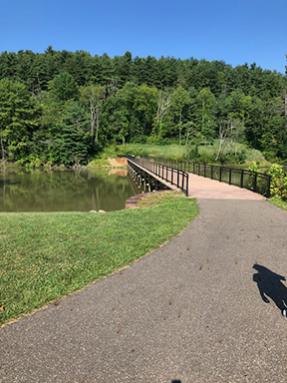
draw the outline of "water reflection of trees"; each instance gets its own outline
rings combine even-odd
[[[92,174],[81,172],[53,172],[49,173],[37,172],[29,174],[22,173],[7,175],[4,177],[0,175],[0,211],[80,211],[97,210],[101,209],[106,210],[114,210],[123,208],[127,198],[135,193],[127,177],[121,177],[116,175],[96,174]]]

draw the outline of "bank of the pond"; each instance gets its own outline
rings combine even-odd
[[[144,208],[117,211],[104,214],[92,213],[0,213],[0,293],[0,323],[2,324],[25,313],[29,312],[84,286],[93,281],[108,274],[142,256],[157,247],[180,231],[196,216],[198,209],[195,201],[172,193],[164,193],[160,199],[158,195],[149,197],[151,201],[145,201]]]
[[[97,172],[102,169],[111,170],[116,170],[127,169],[127,158],[114,155],[110,156],[112,157],[106,157],[104,153],[103,156],[95,159],[89,162],[85,167],[86,170],[92,172]]]

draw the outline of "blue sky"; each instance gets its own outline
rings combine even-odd
[[[42,52],[51,44],[55,49],[86,50],[94,54],[107,53],[112,56],[122,54],[128,50],[134,55],[144,56],[148,55],[187,58],[191,57],[223,60],[233,65],[255,62],[262,67],[277,70],[283,72],[285,68],[285,56],[287,52],[287,0],[139,0],[0,0],[0,50],[16,51],[22,49],[29,49]]]

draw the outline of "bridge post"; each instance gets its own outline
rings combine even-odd
[[[270,198],[271,192],[271,177],[272,176],[268,175],[267,182],[267,186],[266,197],[269,198]]]
[[[240,176],[240,187],[243,188],[244,180],[244,171],[242,168]]]
[[[253,184],[253,191],[257,192],[257,173],[254,173]]]

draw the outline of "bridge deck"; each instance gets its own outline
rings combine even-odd
[[[249,190],[241,188],[237,186],[231,185],[215,180],[211,180],[207,178],[190,173],[185,173],[188,174],[187,183],[187,195],[192,197],[206,199],[216,199],[259,200],[263,200],[266,198],[261,195]],[[144,164],[139,163],[138,160],[129,158],[128,161],[143,171],[148,174],[171,190],[181,191],[182,189],[173,184],[176,183],[182,186],[183,178],[183,173],[175,174],[171,168],[165,167],[163,173],[164,179],[162,176],[155,174],[155,163],[150,161],[145,160]]]
[[[186,176],[184,176],[184,172],[179,171],[178,174],[175,174],[175,170],[172,170],[172,168],[164,167],[164,178],[155,172],[156,163],[149,161],[145,160],[145,164],[141,164],[137,159],[128,158],[128,162],[129,162],[143,171],[168,188],[172,190],[179,191],[186,191],[182,188],[177,186],[177,184],[187,186],[187,190],[190,190],[190,181],[188,177],[186,181]]]

